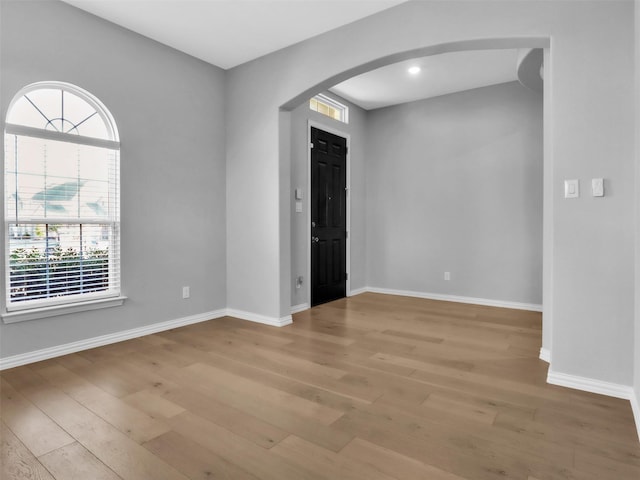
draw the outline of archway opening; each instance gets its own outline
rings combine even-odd
[[[291,159],[295,157],[297,162],[301,160],[300,152],[296,152],[294,135],[300,135],[300,130],[296,131],[296,109],[307,102],[316,94],[328,91],[331,87],[353,77],[402,61],[447,53],[478,50],[503,49],[536,49],[540,56],[548,56],[549,39],[545,38],[495,39],[468,40],[424,47],[383,57],[349,69],[331,77],[305,90],[281,106],[280,120],[280,139],[281,165],[286,165],[290,189],[281,195],[281,211],[287,220],[282,226],[282,238],[286,238],[290,245],[290,271],[283,272],[285,276],[290,275],[282,283],[283,288],[288,292],[294,312],[305,308],[305,302],[295,301],[295,293],[301,282],[308,278],[308,270],[301,276],[295,265],[301,261],[294,258],[298,249],[306,250],[310,235],[306,226],[301,230],[296,215],[295,204],[290,197],[302,184],[295,164]],[[538,145],[543,158],[540,175],[540,194],[545,199],[538,204],[542,214],[541,251],[542,260],[538,264],[541,277],[541,302],[543,313],[543,341],[541,356],[548,361],[551,344],[551,318],[550,305],[552,257],[551,231],[552,227],[551,190],[551,159],[548,146],[548,122],[544,122],[541,128],[544,145]],[[545,77],[545,91],[540,103],[544,105],[544,117],[549,116],[549,68],[540,71]],[[354,294],[360,291],[359,285],[354,285],[350,294]],[[305,135],[301,143],[306,143],[308,139]],[[308,130],[308,119],[304,129]],[[355,175],[352,171],[352,182]],[[342,131],[349,133],[347,128]],[[305,154],[304,161],[308,161]],[[531,307],[535,307],[533,301]]]

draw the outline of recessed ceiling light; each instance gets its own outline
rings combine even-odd
[[[417,75],[421,70],[422,69],[418,66],[413,66],[409,68],[408,71],[411,75]]]

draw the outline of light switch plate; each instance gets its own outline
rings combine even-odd
[[[592,179],[592,195],[595,197],[603,197],[604,195],[604,183],[602,178],[596,178]]]
[[[295,205],[296,211],[296,213],[302,213],[302,202],[297,201]]]
[[[571,180],[564,180],[564,194],[565,198],[579,198],[579,179],[573,179]]]

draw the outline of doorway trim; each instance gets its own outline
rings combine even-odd
[[[306,203],[306,213],[307,221],[305,238],[307,246],[307,278],[308,278],[306,291],[307,295],[307,304],[311,309],[311,290],[312,286],[311,261],[311,128],[313,127],[341,137],[345,139],[347,148],[346,161],[346,228],[347,232],[346,245],[346,273],[347,273],[345,297],[351,296],[351,206],[351,194],[350,190],[351,180],[351,138],[350,134],[325,124],[316,120],[308,119],[307,124],[307,157],[306,161],[307,175],[307,185],[306,189],[308,200]]]

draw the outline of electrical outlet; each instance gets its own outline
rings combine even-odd
[[[450,281],[451,277],[450,272],[444,272],[444,280],[446,281]]]
[[[183,299],[187,299],[190,298],[190,287],[188,286],[183,286],[182,289],[182,297]]]

